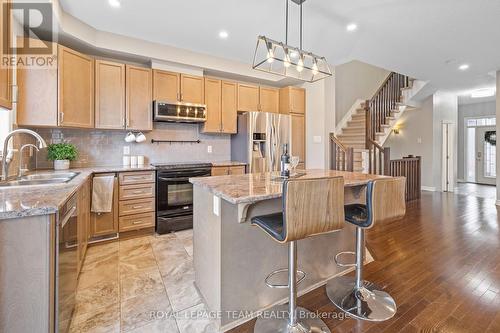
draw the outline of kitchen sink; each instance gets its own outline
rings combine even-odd
[[[42,185],[57,184],[66,183],[70,181],[80,173],[74,172],[62,172],[60,173],[56,172],[53,173],[40,173],[23,176],[21,178],[3,182],[0,182],[0,187],[24,186],[37,185]]]

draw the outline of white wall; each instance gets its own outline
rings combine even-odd
[[[407,155],[422,156],[422,186],[431,189],[435,188],[432,175],[433,161],[433,96],[429,96],[422,104],[420,108],[406,111],[398,120],[398,127],[400,130],[399,134],[391,134],[383,146],[390,147],[392,159],[399,159]]]
[[[465,134],[465,118],[470,117],[480,117],[489,116],[496,117],[496,101],[486,101],[486,102],[458,105],[458,150],[457,154],[458,158],[458,171],[457,178],[460,180],[465,180]]]
[[[391,147],[391,159],[397,159],[409,155],[422,156],[422,186],[424,189],[441,191],[442,167],[442,126],[443,122],[449,122],[453,123],[455,127],[454,142],[453,146],[455,147],[454,158],[455,181],[456,183],[457,157],[457,131],[458,107],[457,96],[449,93],[438,92],[427,98],[422,104],[420,108],[406,111],[398,121],[398,126],[401,132],[397,135],[391,135],[383,146]]]
[[[332,132],[335,126],[335,78],[331,77],[314,83],[307,83],[302,86],[306,89],[306,164],[307,168],[317,168],[321,169],[328,168],[328,161],[329,133]]]
[[[336,111],[336,120],[337,124],[352,106],[357,99],[370,99],[390,73],[390,71],[355,60],[335,67],[335,93],[336,99],[335,103]]]

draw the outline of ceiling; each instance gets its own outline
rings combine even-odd
[[[437,88],[460,93],[474,88],[494,86],[494,76],[490,74],[500,68],[500,1],[489,0],[308,0],[304,4],[304,49],[326,57],[330,63],[336,65],[355,59],[431,82]],[[59,0],[64,11],[99,30],[137,38],[243,62],[251,64],[257,36],[261,34],[277,40],[284,40],[284,0],[184,0],[180,1],[164,0],[121,0],[121,8],[112,8],[106,0]],[[298,7],[291,2],[289,44],[298,45]],[[358,23],[359,29],[354,32],[346,32],[346,25],[352,22]],[[225,41],[218,37],[219,30],[226,30],[230,35]],[[459,71],[458,66],[464,63],[471,65],[467,71]]]

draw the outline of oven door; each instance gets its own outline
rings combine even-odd
[[[191,183],[189,183],[189,178],[196,177],[210,176],[210,169],[191,169],[193,170],[163,171],[158,171],[157,178],[157,216],[176,216],[184,214],[187,215],[192,214],[193,198],[193,187]]]

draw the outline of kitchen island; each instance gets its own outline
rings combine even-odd
[[[287,267],[287,246],[276,242],[259,229],[251,225],[250,221],[253,216],[275,213],[282,210],[282,183],[277,172],[256,174],[195,178],[190,180],[194,185],[194,260],[196,284],[210,310],[219,312],[218,323],[222,331],[226,331],[250,319],[247,313],[265,309],[273,305],[286,302],[288,293],[287,289],[272,289],[267,287],[264,281],[267,275],[275,270]],[[355,236],[353,227],[347,224],[342,230],[305,239],[298,241],[298,267],[308,275],[299,286],[299,296],[324,284],[334,276],[345,273],[345,269],[336,266],[332,259],[340,251],[354,251]],[[358,173],[324,170],[301,170],[300,178],[317,178],[329,176],[343,176],[345,184],[345,203],[365,202],[365,188],[368,181],[383,177]],[[277,277],[272,283],[286,284],[286,272],[281,278]]]

